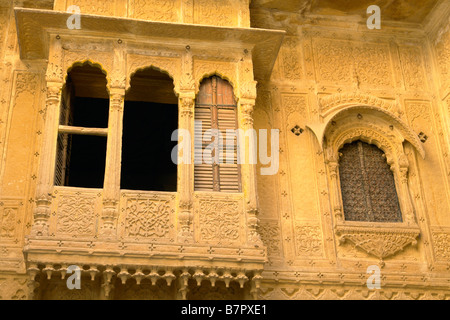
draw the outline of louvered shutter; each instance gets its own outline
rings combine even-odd
[[[195,190],[204,191],[213,191],[213,165],[206,163],[203,158],[203,152],[210,142],[212,137],[209,133],[207,136],[207,130],[211,129],[212,116],[210,107],[196,107],[195,112],[195,118],[196,122],[195,131],[195,140],[194,181]]]
[[[218,77],[213,77],[203,81],[199,93],[196,104],[195,113],[196,126],[195,131],[195,155],[194,182],[195,190],[204,191],[240,192],[240,184],[240,170],[237,160],[237,138],[235,134],[229,136],[233,139],[227,139],[227,130],[235,131],[237,128],[237,117],[236,106],[231,85],[226,81]],[[216,150],[218,150],[218,154],[212,154],[217,159],[216,164],[205,163],[204,155],[211,155],[206,149],[213,142]],[[207,130],[216,130],[221,133],[222,139],[217,139],[210,134],[206,135]],[[201,128],[198,121],[202,121]],[[197,163],[201,160],[202,163]]]
[[[226,107],[218,107],[218,128],[221,133],[223,138],[222,143],[219,147],[220,152],[219,155],[220,162],[219,169],[219,179],[220,191],[231,192],[239,192],[240,188],[239,169],[237,161],[237,138],[235,134],[230,135],[229,132],[232,131],[234,132],[237,127],[237,116],[235,107],[228,108]],[[227,137],[227,129],[229,131]]]

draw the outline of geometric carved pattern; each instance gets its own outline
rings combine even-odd
[[[353,243],[355,247],[363,250],[369,254],[378,258],[381,259],[391,256],[402,250],[410,244],[416,245],[417,241],[416,239],[420,232],[418,228],[377,228],[346,226],[340,226],[336,227],[336,233],[340,236],[339,240],[341,244],[348,240]]]
[[[58,203],[57,214],[58,215],[57,222],[57,233],[66,233],[74,235],[93,235],[95,230],[94,217],[95,198],[91,196],[67,195],[61,195]]]
[[[370,145],[361,141],[357,141],[346,145],[340,150],[341,154],[339,166],[342,200],[343,200],[345,220],[350,221],[393,222],[401,222],[402,220],[393,174],[385,160],[384,153],[374,145]]]

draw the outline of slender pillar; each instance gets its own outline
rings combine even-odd
[[[105,174],[103,192],[102,226],[100,232],[100,236],[106,238],[115,238],[116,234],[116,222],[118,215],[118,204],[120,197],[120,180],[122,139],[123,117],[125,88],[110,88],[110,100],[109,117],[107,143]]]
[[[194,127],[193,123],[194,107],[194,103],[195,92],[181,94],[179,102],[179,115],[178,148],[178,176],[179,176],[177,189],[179,197],[178,220],[179,224],[178,239],[179,242],[189,242],[193,241],[193,215],[192,208],[193,186],[193,147]]]

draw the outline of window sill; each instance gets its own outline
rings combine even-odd
[[[336,233],[339,237],[340,245],[348,241],[352,243],[354,247],[362,250],[369,254],[382,260],[399,252],[409,245],[417,245],[417,238],[420,234],[420,228],[416,225],[408,225],[404,222],[394,223],[368,222],[345,221],[338,224],[335,228]]]

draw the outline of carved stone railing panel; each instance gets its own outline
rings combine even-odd
[[[92,238],[96,236],[98,229],[98,219],[101,213],[102,199],[102,193],[100,189],[73,188],[69,187],[54,187],[52,196],[53,198],[49,223],[49,236],[55,236],[63,238]]]
[[[243,195],[225,195],[215,192],[196,192],[194,199],[194,219],[195,223],[194,230],[196,240],[201,243],[212,243],[222,245],[243,245],[246,243],[245,220],[244,206],[243,199]]]
[[[153,242],[174,242],[175,236],[175,193],[143,191],[136,192],[132,191],[122,191],[121,195],[118,225],[118,231],[119,237],[127,240]]]

